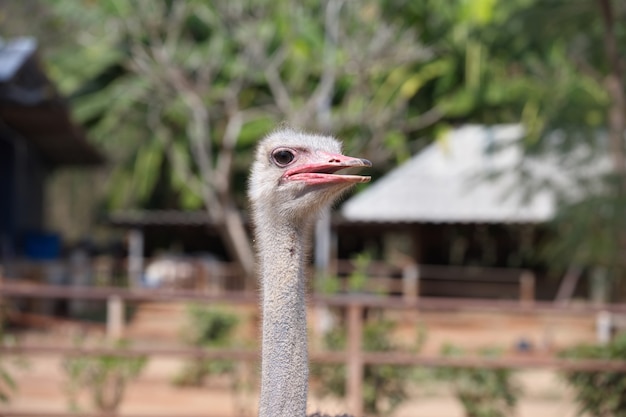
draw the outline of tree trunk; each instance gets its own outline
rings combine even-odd
[[[626,196],[626,158],[624,146],[624,134],[626,130],[626,96],[624,90],[624,72],[614,28],[615,24],[615,18],[612,0],[596,0],[601,12],[604,25],[604,47],[608,68],[608,73],[605,79],[605,87],[610,99],[610,105],[608,121],[609,143],[617,185],[617,195],[618,207],[622,207]],[[615,278],[621,278],[622,270],[621,252],[626,248],[626,231],[623,220],[624,214],[619,209],[616,215],[616,225],[615,229],[616,237],[616,249],[614,253],[613,264],[615,268]]]
[[[626,97],[624,91],[623,70],[616,38],[614,30],[614,21],[615,17],[613,12],[611,0],[597,0],[601,11],[605,29],[604,48],[609,70],[608,74],[605,80],[605,87],[609,95],[611,102],[609,113],[609,137],[614,169],[619,176],[621,191],[626,187],[625,174],[626,176],[626,159],[624,147],[624,132],[626,128]]]
[[[231,203],[224,203],[221,218],[215,220],[220,237],[225,245],[229,254],[233,259],[241,268],[244,275],[245,290],[252,290],[256,288],[255,279],[255,258],[242,217],[236,207]]]

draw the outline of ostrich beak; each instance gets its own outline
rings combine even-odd
[[[290,181],[301,181],[309,185],[334,184],[366,183],[372,180],[370,176],[339,174],[336,173],[343,169],[355,167],[371,167],[372,163],[366,159],[357,158],[344,155],[322,152],[317,152],[313,160],[301,165],[292,168],[285,172],[283,179]]]

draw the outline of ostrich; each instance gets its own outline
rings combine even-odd
[[[262,326],[261,390],[259,404],[259,417],[305,417],[308,387],[308,363],[305,297],[305,263],[313,224],[320,212],[354,184],[368,182],[371,177],[355,175],[342,175],[335,173],[343,168],[372,166],[370,161],[342,155],[340,142],[331,137],[303,133],[290,129],[279,129],[259,142],[249,181],[249,196],[255,228],[256,246],[260,265]]]

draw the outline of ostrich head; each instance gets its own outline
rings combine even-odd
[[[368,160],[341,155],[341,143],[332,137],[304,133],[290,129],[281,129],[272,133],[259,144],[250,177],[249,196],[254,211],[295,221],[313,216],[354,184],[368,182],[371,177],[355,175],[339,174],[336,172],[346,168],[372,166]]]

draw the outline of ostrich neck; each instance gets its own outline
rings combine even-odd
[[[262,287],[262,348],[261,387],[259,417],[304,417],[306,413],[308,378],[308,364],[304,265],[306,257],[306,240],[310,232],[308,226],[290,224],[286,221],[274,218],[272,227],[257,229],[257,244],[260,249],[260,256]]]

